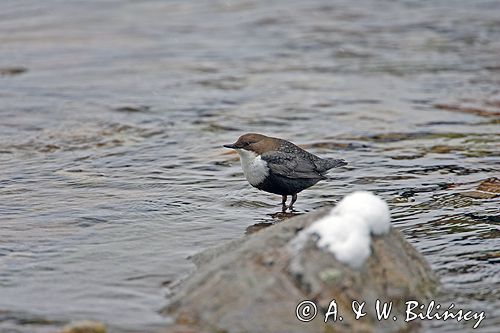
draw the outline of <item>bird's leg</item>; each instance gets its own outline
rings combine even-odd
[[[288,208],[291,210],[289,211],[293,211],[293,204],[296,202],[297,198],[297,194],[294,194],[293,193],[291,202]]]
[[[286,203],[287,199],[287,195],[282,195],[282,211],[285,212],[287,208]]]

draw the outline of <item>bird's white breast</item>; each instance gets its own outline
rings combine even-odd
[[[266,161],[262,160],[260,155],[258,155],[254,152],[242,149],[238,149],[237,151],[240,156],[241,163],[245,177],[252,186],[256,186],[262,182],[269,174],[269,169]]]

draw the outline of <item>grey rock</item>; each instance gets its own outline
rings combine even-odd
[[[312,238],[297,253],[291,243],[298,232],[326,214],[328,210],[324,210],[296,217],[262,230],[245,238],[203,253],[194,257],[199,269],[175,295],[163,313],[173,317],[178,326],[171,328],[169,332],[176,332],[182,327],[205,332],[232,332],[236,333],[251,332],[294,333],[315,332],[400,332],[411,331],[416,324],[404,322],[405,302],[409,300],[426,301],[432,296],[437,285],[437,280],[422,256],[406,241],[399,231],[392,229],[388,234],[373,238],[371,256],[358,271],[340,262],[331,254],[317,248]],[[317,304],[318,314],[311,322],[301,322],[296,317],[296,307],[302,300],[312,300]],[[376,320],[375,303],[378,298],[383,302],[394,302],[390,320]],[[324,316],[332,299],[336,301],[342,321],[324,323]],[[353,300],[366,303],[364,310],[367,315],[355,321],[351,305]],[[399,320],[391,319],[395,315]]]

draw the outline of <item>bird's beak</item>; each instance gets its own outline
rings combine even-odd
[[[237,146],[234,144],[226,144],[224,145],[223,146],[223,147],[233,149],[237,149]]]

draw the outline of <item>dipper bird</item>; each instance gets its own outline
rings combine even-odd
[[[293,211],[293,206],[297,199],[297,193],[314,185],[319,181],[327,178],[325,175],[329,169],[348,165],[343,159],[323,159],[300,148],[291,142],[281,139],[254,133],[243,134],[234,144],[223,145],[224,147],[234,149],[238,152],[245,177],[252,186],[267,192],[282,195],[282,209],[284,213],[287,208]],[[288,194],[293,196],[288,208],[286,204]]]

